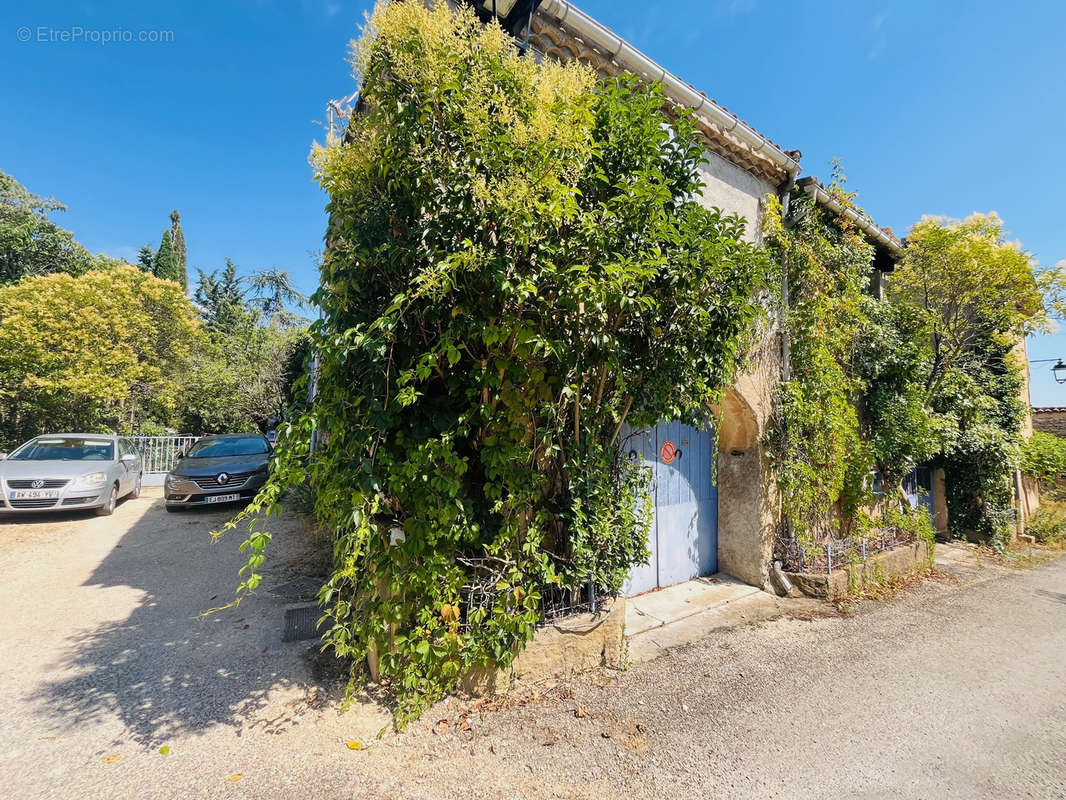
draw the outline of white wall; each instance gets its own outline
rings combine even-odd
[[[761,198],[768,193],[775,193],[776,189],[773,185],[756,177],[713,152],[705,151],[706,162],[701,168],[705,184],[700,203],[707,208],[717,207],[726,214],[738,214],[747,220],[745,238],[754,243],[759,240]]]

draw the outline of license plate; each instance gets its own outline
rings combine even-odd
[[[231,494],[208,496],[206,497],[204,502],[208,504],[230,502],[236,501],[240,499],[240,493],[235,494]]]
[[[9,499],[14,500],[45,499],[57,499],[59,496],[59,490],[14,490],[10,492]]]

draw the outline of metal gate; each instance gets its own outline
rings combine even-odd
[[[715,452],[713,430],[693,428],[676,421],[660,423],[652,430],[629,433],[626,446],[633,457],[641,457],[648,470],[653,503],[653,516],[649,534],[648,548],[651,554],[648,564],[634,567],[623,588],[624,595],[633,595],[715,572],[717,568],[717,489],[712,480]]]
[[[136,445],[142,457],[143,467],[143,486],[162,486],[165,475],[175,466],[178,452],[183,452],[200,437],[193,435],[173,435],[171,436],[135,436],[129,437]]]

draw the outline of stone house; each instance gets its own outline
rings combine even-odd
[[[649,538],[650,564],[633,569],[624,593],[636,594],[720,571],[757,587],[771,589],[770,573],[780,524],[780,499],[761,444],[771,422],[773,390],[778,381],[787,377],[787,345],[775,320],[769,320],[758,345],[750,355],[747,371],[727,390],[708,427],[700,429],[665,420],[650,431],[630,431],[625,446],[633,455],[642,455],[652,474],[654,519]],[[784,149],[702,92],[671,73],[568,0],[446,0],[451,3],[466,2],[487,20],[494,15],[522,46],[531,48],[536,56],[586,62],[604,77],[630,73],[661,84],[671,103],[692,110],[706,145],[701,203],[746,219],[746,238],[757,243],[768,195],[777,195],[785,208],[796,187],[833,212],[847,215],[875,248],[870,289],[878,298],[904,247],[895,235],[855,209],[843,207],[814,177],[801,177],[800,151]],[[929,469],[917,469],[908,487],[916,501],[926,502],[938,527],[947,528],[942,476]]]
[[[650,536],[651,563],[632,572],[625,591],[630,595],[715,572],[723,572],[756,586],[770,589],[770,571],[779,518],[779,499],[760,444],[770,422],[773,388],[785,368],[782,339],[773,320],[751,358],[749,368],[726,393],[713,425],[702,431],[665,420],[652,431],[634,432],[627,446],[642,455],[652,471],[655,518]],[[495,10],[517,38],[541,54],[564,61],[576,59],[588,63],[604,76],[627,72],[661,83],[673,104],[692,109],[706,143],[702,204],[745,218],[748,239],[758,241],[766,195],[775,194],[785,203],[796,185],[830,210],[849,215],[877,249],[871,285],[879,293],[903,246],[891,232],[837,201],[813,178],[799,178],[801,152],[784,148],[651,59],[567,0],[544,0],[538,3],[496,0]],[[482,11],[491,12],[493,0],[482,0]]]

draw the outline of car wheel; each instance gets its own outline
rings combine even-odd
[[[139,473],[136,480],[135,484],[128,496],[132,499],[136,499],[140,497],[142,485],[142,480],[143,474]]]
[[[97,515],[106,516],[113,514],[116,506],[118,494],[118,489],[117,485],[113,485],[109,493],[106,503],[96,509]]]

